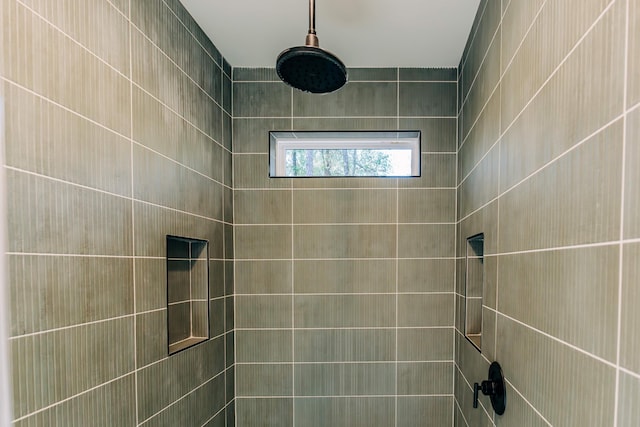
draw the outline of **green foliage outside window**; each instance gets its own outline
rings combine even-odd
[[[286,176],[295,176],[389,176],[392,171],[392,163],[388,150],[354,149],[316,149],[312,150],[296,149],[286,151]]]

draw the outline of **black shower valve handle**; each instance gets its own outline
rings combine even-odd
[[[474,383],[473,392],[473,408],[477,408],[478,406],[478,399],[479,395],[478,393],[481,387],[480,384],[476,383]]]
[[[482,393],[485,395],[490,396],[499,394],[502,392],[501,389],[503,385],[502,381],[487,380],[483,381],[482,381],[481,385]]]
[[[478,402],[479,394],[480,390],[485,395],[490,397],[493,408],[497,415],[502,415],[506,408],[506,392],[504,379],[500,365],[496,362],[492,362],[489,369],[489,379],[481,382],[482,383],[474,383],[473,390],[473,408],[478,408]]]
[[[473,407],[476,408],[478,407],[478,403],[479,391],[482,391],[482,394],[489,396],[498,395],[499,391],[500,384],[497,382],[489,380],[485,380],[480,384],[476,382],[474,384],[474,388]]]

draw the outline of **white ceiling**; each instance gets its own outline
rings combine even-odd
[[[458,65],[480,0],[316,0],[316,29],[321,47],[335,54],[349,67],[454,67]],[[233,67],[274,67],[277,56],[283,49],[303,45],[308,28],[309,0],[180,0]]]

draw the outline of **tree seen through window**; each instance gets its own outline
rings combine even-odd
[[[406,165],[411,158],[410,150],[374,149],[292,149],[286,151],[286,176],[313,176],[317,177],[342,176],[392,176],[398,174]]]

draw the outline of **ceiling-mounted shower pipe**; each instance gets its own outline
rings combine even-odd
[[[309,27],[304,46],[299,46],[287,49],[278,56],[276,64],[276,71],[283,82],[297,89],[307,92],[320,94],[332,92],[342,87],[347,81],[347,71],[345,65],[334,55],[320,48],[315,26],[315,0],[309,0]]]
[[[309,28],[308,33],[305,39],[305,46],[319,48],[319,42],[318,38],[316,34],[315,25],[315,0],[309,0]]]

